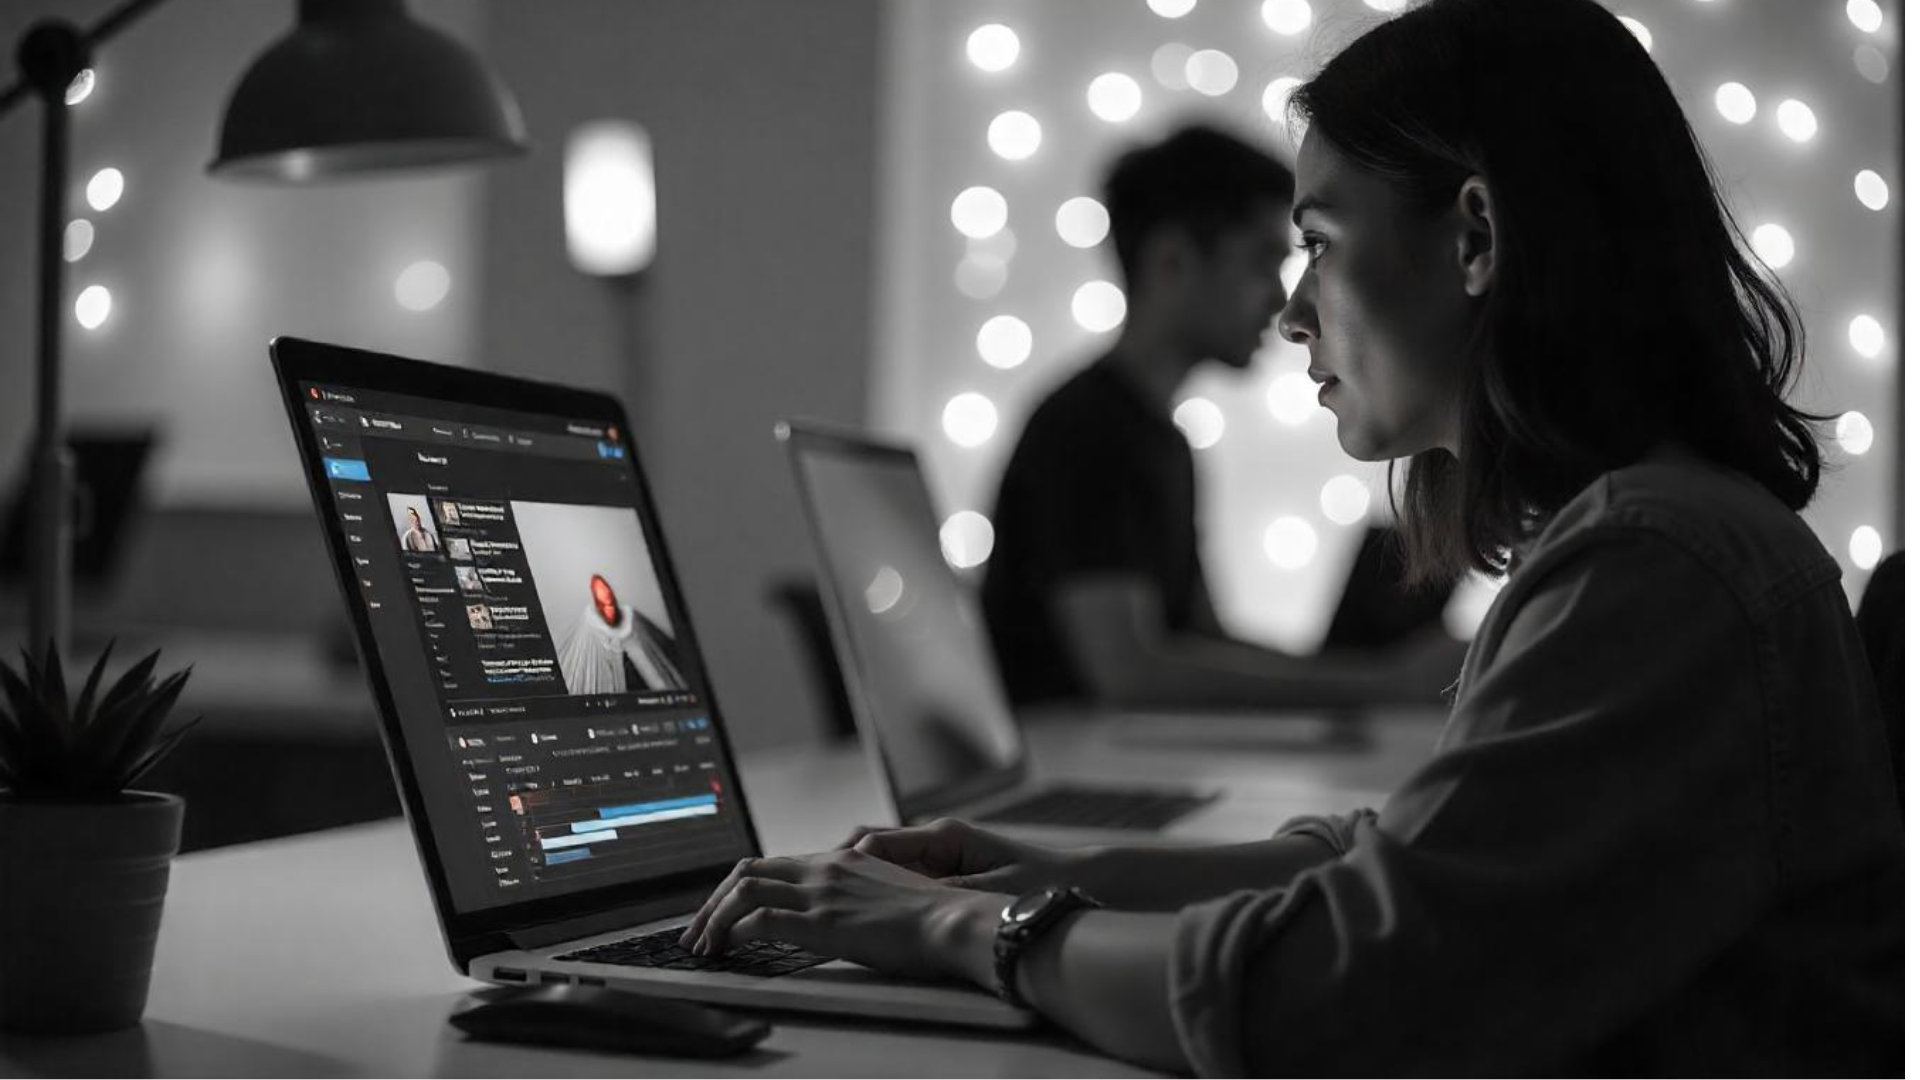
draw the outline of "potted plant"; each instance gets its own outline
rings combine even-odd
[[[148,654],[103,690],[110,645],[74,696],[69,694],[57,651],[50,646],[40,662],[24,650],[19,668],[0,662],[0,1030],[39,1034],[97,1032],[132,1026],[143,1014],[171,859],[178,849],[185,802],[176,796],[127,789],[175,746],[194,721],[163,729],[190,672],[154,678],[159,653]]]

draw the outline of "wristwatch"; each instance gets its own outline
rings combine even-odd
[[[1008,904],[1003,910],[994,943],[994,970],[997,993],[1001,999],[1016,1005],[1025,1005],[1018,993],[1016,981],[1016,965],[1021,954],[1028,945],[1073,912],[1103,907],[1099,902],[1078,888],[1054,887],[1026,894]]]

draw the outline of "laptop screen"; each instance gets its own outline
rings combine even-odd
[[[361,605],[404,741],[402,760],[411,769],[455,912],[471,912],[718,866],[752,853],[753,843],[734,773],[708,707],[711,698],[662,554],[660,529],[647,515],[627,434],[600,421],[480,406],[329,383],[297,383],[320,504],[351,556],[351,602]]]
[[[1022,764],[1024,748],[1004,693],[976,601],[942,556],[938,521],[914,453],[795,429],[787,435],[840,634],[840,651],[846,682],[878,745],[896,803],[907,818],[948,803]]]

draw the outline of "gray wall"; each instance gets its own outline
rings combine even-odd
[[[880,9],[879,0],[816,0],[800,5],[756,0],[574,0],[537,4],[497,0],[488,8],[488,53],[518,95],[537,145],[530,159],[492,174],[486,201],[480,362],[489,368],[627,391],[671,548],[731,730],[745,746],[799,742],[823,731],[793,633],[766,602],[766,587],[777,576],[810,573],[811,558],[785,462],[770,434],[777,418],[802,414],[856,423],[864,418],[870,345]],[[578,123],[606,116],[645,124],[654,143],[660,218],[659,254],[643,296],[632,297],[571,270],[564,247],[561,171],[566,134]],[[623,355],[644,353],[639,371]]]
[[[880,0],[549,0],[411,0],[419,16],[480,48],[519,97],[535,149],[527,158],[488,169],[304,189],[236,186],[204,176],[225,95],[249,60],[294,22],[287,0],[184,0],[160,7],[102,53],[103,87],[77,118],[75,194],[95,167],[112,162],[128,172],[128,197],[99,220],[101,240],[75,271],[73,289],[104,274],[116,291],[113,320],[91,335],[68,321],[70,417],[77,421],[157,421],[168,439],[155,472],[156,511],[141,528],[116,587],[81,597],[82,633],[188,634],[170,654],[208,670],[223,659],[218,634],[299,639],[343,621],[261,348],[270,332],[289,332],[627,392],[642,386],[623,356],[644,350],[649,364],[634,412],[687,596],[733,731],[747,747],[807,740],[824,731],[794,634],[763,598],[773,578],[810,572],[811,556],[772,424],[787,414],[861,421],[868,387]],[[654,139],[661,215],[660,256],[644,296],[621,295],[574,272],[564,256],[560,154],[575,123],[611,115],[645,123]],[[37,106],[0,119],[0,478],[10,474],[30,433]],[[454,294],[427,316],[402,311],[392,301],[393,272],[415,257],[436,257],[453,271]],[[0,3],[0,47],[48,10],[87,24],[114,5],[108,1]],[[19,595],[0,595],[0,622],[20,619]]]

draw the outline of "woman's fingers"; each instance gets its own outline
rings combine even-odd
[[[690,922],[679,940],[680,947],[690,950],[700,938],[713,912],[743,878],[754,877],[793,882],[799,880],[799,869],[792,859],[745,858],[736,863],[733,869],[708,898]]]
[[[749,876],[738,879],[727,894],[714,908],[705,921],[697,942],[689,951],[699,954],[718,954],[727,948],[736,925],[757,911],[773,908],[791,912],[805,911],[808,903],[806,894],[800,886],[790,882]]]
[[[835,850],[854,848],[869,835],[898,831],[902,827],[892,826],[884,826],[862,825],[855,828],[848,837],[836,846]]]
[[[929,865],[937,839],[927,827],[909,828],[869,832],[851,846],[853,850],[906,868],[931,872],[934,868]]]
[[[749,913],[734,924],[733,933],[741,940],[771,939],[797,945],[810,952],[825,955],[836,955],[836,950],[822,943],[819,924],[802,911],[773,907],[761,907]]]

